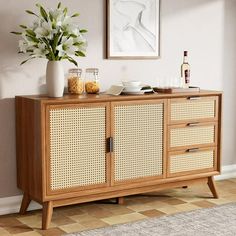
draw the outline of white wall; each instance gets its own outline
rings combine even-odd
[[[183,50],[188,50],[191,67],[191,84],[207,89],[224,90],[224,114],[223,164],[228,165],[236,163],[235,157],[236,149],[235,141],[236,123],[236,96],[234,92],[236,76],[235,56],[236,52],[236,0],[162,0],[161,5],[161,60],[110,60],[104,59],[105,51],[105,0],[64,0],[63,3],[73,10],[81,13],[79,24],[90,31],[87,38],[89,44],[86,58],[77,58],[81,68],[94,67],[99,67],[103,90],[120,81],[124,76],[137,79],[154,86],[160,77],[179,76]],[[56,6],[57,1],[53,0],[49,1],[21,0],[22,1],[10,0],[6,1],[0,0],[0,89],[0,191],[0,198],[19,194],[16,185],[14,109],[14,95],[37,94],[45,91],[45,73],[46,61],[42,60],[31,61],[23,66],[18,66],[25,57],[17,54],[18,37],[10,34],[11,30],[18,30],[16,25],[30,23],[31,17],[24,13],[24,9],[34,9],[34,3],[39,2],[50,7]],[[65,72],[72,66],[65,61],[64,66]]]

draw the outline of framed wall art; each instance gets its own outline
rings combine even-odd
[[[107,58],[122,59],[136,59],[155,58],[159,58],[160,54],[160,0],[107,0]]]

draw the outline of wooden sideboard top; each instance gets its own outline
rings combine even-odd
[[[64,96],[59,98],[51,98],[46,95],[30,95],[16,96],[16,98],[19,97],[44,103],[67,103],[74,102],[78,103],[89,102],[103,102],[116,101],[137,100],[159,99],[172,98],[179,98],[183,97],[200,96],[210,96],[219,95],[223,93],[220,91],[206,90],[202,90],[199,92],[194,92],[174,93],[170,94],[164,93],[157,93],[138,95],[120,95],[116,96],[108,95],[104,93],[96,94],[88,94],[78,95],[64,94]]]

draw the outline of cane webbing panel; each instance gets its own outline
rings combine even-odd
[[[115,168],[115,181],[119,181],[151,176],[157,176],[162,175],[163,168],[162,164],[163,150],[163,111],[164,107],[163,104],[146,104],[142,105],[116,106],[114,116],[115,120],[114,129],[114,146]]]
[[[209,126],[205,126],[189,127],[175,128],[171,129],[170,134],[170,147],[176,147],[192,145],[201,144],[209,144],[214,143],[215,131],[215,127],[216,126],[213,125]]]
[[[171,103],[171,119],[172,121],[183,120],[200,119],[207,118],[214,118],[215,116],[215,100],[211,99],[213,100],[187,100],[184,102],[175,102]]]
[[[187,153],[176,155],[174,155],[170,156],[170,173],[177,173],[186,171],[201,170],[199,169],[213,168],[214,164],[214,151],[212,150],[209,150],[205,151],[201,151],[193,153]]]
[[[50,109],[50,165],[51,189],[53,190],[104,183],[106,182],[106,152],[105,148],[106,130],[106,107],[98,107],[88,108],[78,107],[76,108]]]

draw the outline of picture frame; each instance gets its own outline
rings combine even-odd
[[[160,58],[160,0],[107,0],[107,59],[156,59]]]

